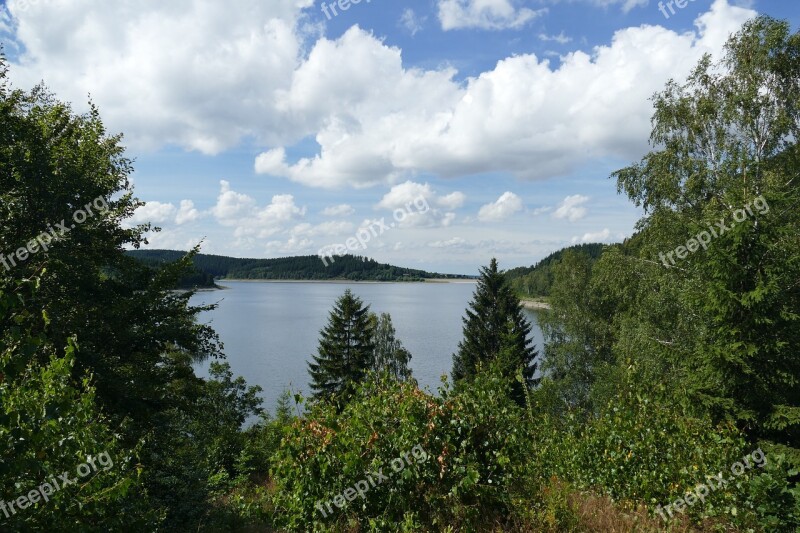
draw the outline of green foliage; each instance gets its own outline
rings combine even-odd
[[[555,280],[553,268],[562,258],[565,253],[578,253],[587,256],[596,262],[604,251],[605,245],[601,244],[580,244],[561,249],[549,255],[531,267],[521,267],[509,270],[504,273],[508,281],[517,294],[523,297],[533,298],[550,296],[551,288]]]
[[[473,299],[463,319],[463,339],[459,344],[458,352],[454,354],[452,375],[454,382],[475,377],[482,365],[485,369],[493,361],[498,360],[503,373],[513,385],[513,396],[521,406],[524,401],[523,389],[533,386],[537,354],[529,337],[532,326],[523,315],[519,299],[514,295],[503,274],[499,272],[496,259],[492,259],[489,267],[482,268],[481,273]],[[515,377],[520,370],[524,378],[522,382],[515,381]]]
[[[341,413],[327,404],[316,404],[306,416],[295,423],[275,457],[272,475],[276,484],[275,505],[279,527],[290,529],[323,529],[355,524],[370,530],[403,530],[398,524],[412,522],[424,528],[443,529],[449,524],[460,530],[476,530],[483,524],[508,523],[513,495],[522,479],[519,475],[531,449],[529,437],[518,423],[522,412],[509,397],[508,384],[496,369],[491,373],[478,376],[470,387],[442,391],[441,397],[428,396],[412,385],[389,379],[368,380]],[[389,479],[366,491],[365,496],[330,514],[323,504],[380,468],[388,475],[393,459],[418,451],[402,471],[389,474]]]
[[[748,478],[746,483],[736,486],[739,490],[739,505],[742,510],[742,521],[749,519],[750,525],[754,528],[759,528],[765,531],[791,531],[796,532],[800,526],[800,488],[789,481],[790,477],[796,479],[800,471],[788,464],[784,455],[772,453],[768,447],[767,454],[768,460],[762,471],[757,475]]]
[[[699,64],[685,85],[671,83],[656,98],[652,142],[661,149],[648,154],[640,163],[617,172],[618,186],[650,214],[641,222],[643,245],[639,250],[640,261],[666,252],[721,221],[732,228],[714,238],[707,250],[700,250],[674,267],[665,261],[658,285],[668,287],[678,305],[672,305],[672,319],[693,318],[683,331],[668,331],[667,322],[654,327],[673,361],[680,362],[679,377],[691,397],[718,419],[733,420],[753,438],[766,438],[800,448],[800,365],[793,348],[800,340],[800,254],[800,221],[796,207],[800,200],[800,188],[795,178],[800,164],[797,140],[800,129],[800,34],[790,34],[789,24],[761,16],[747,23],[727,44],[725,57],[716,65],[708,57]],[[737,210],[745,214],[744,220],[733,220]]]
[[[610,351],[609,329],[605,319],[610,310],[606,308],[594,289],[592,274],[593,264],[589,256],[567,251],[553,268],[555,279],[551,292],[552,311],[540,314],[540,324],[546,340],[542,368],[543,373],[553,379],[552,386],[559,388],[561,400],[568,407],[588,407],[589,396],[600,369],[613,361]]]
[[[227,363],[211,363],[210,380],[201,380],[192,376],[185,380],[183,394],[196,400],[185,408],[166,411],[155,421],[159,431],[153,433],[151,449],[164,454],[152,459],[159,467],[146,472],[144,478],[153,497],[171,511],[163,525],[170,530],[187,528],[187,524],[209,523],[218,519],[209,503],[232,490],[236,484],[251,473],[253,468],[248,451],[248,436],[240,430],[248,418],[261,414],[260,387],[247,387],[242,378],[234,378]]]
[[[546,340],[543,370],[548,379],[532,398],[552,417],[537,435],[550,435],[567,427],[567,435],[542,444],[554,455],[546,464],[559,464],[554,474],[579,487],[593,489],[623,500],[665,504],[700,481],[692,477],[725,471],[758,441],[766,448],[781,446],[796,458],[800,435],[800,363],[794,353],[800,331],[800,269],[797,171],[800,161],[796,142],[800,119],[800,34],[790,35],[788,25],[762,16],[749,22],[729,41],[724,59],[716,65],[705,57],[684,86],[672,83],[656,97],[652,139],[655,149],[638,164],[615,173],[620,189],[647,211],[637,234],[621,245],[607,247],[598,261],[568,251],[552,266],[551,312],[544,314],[542,325]],[[694,521],[717,520],[745,529],[792,531],[796,528],[797,459],[777,460],[782,466],[749,473],[690,512]],[[731,228],[674,263],[667,253],[720,222]]]
[[[409,351],[404,348],[400,340],[396,338],[396,332],[392,323],[391,316],[387,313],[382,313],[380,316],[370,313],[370,326],[374,348],[370,366],[370,370],[376,374],[380,375],[385,373],[394,379],[404,381],[412,379],[412,371],[408,365],[412,357]]]
[[[353,295],[351,290],[347,289],[343,295],[338,299],[329,315],[328,323],[322,331],[317,355],[313,356],[313,363],[309,363],[309,373],[312,379],[311,386],[316,400],[331,401],[340,405],[350,396],[357,385],[363,380],[373,356],[374,347],[370,322],[369,305],[364,306],[361,299]]]
[[[543,439],[541,445],[543,460],[537,467],[544,467],[543,478],[555,475],[585,489],[599,490],[618,500],[640,501],[655,505],[672,502],[675,498],[717,472],[728,469],[745,451],[745,443],[731,426],[716,426],[707,420],[694,417],[683,408],[660,401],[642,392],[633,382],[635,374],[631,372],[617,391],[616,398],[604,405],[594,414],[583,415],[579,412],[569,412],[562,418],[544,419],[545,427],[536,433]],[[553,432],[554,427],[561,427],[560,434]]]
[[[739,475],[732,475],[732,467],[757,447],[747,443],[735,427],[728,424],[715,425],[711,420],[694,416],[683,407],[665,402],[643,392],[635,383],[637,373],[631,370],[621,384],[616,397],[587,418],[579,412],[568,412],[563,417],[537,416],[533,413],[547,410],[552,390],[546,386],[532,394],[530,419],[534,422],[539,459],[530,469],[530,480],[540,485],[544,501],[535,505],[540,517],[561,510],[567,520],[571,515],[563,502],[551,510],[548,495],[554,488],[548,480],[561,479],[580,489],[602,493],[633,507],[638,501],[648,504],[652,513],[684,496],[700,484],[717,486],[718,482],[708,480],[720,473],[730,482],[727,486],[710,490],[706,499],[687,508],[686,515],[696,523],[712,520],[740,528],[770,531],[794,531],[798,524],[800,492],[789,480],[798,473],[787,465],[783,455],[768,449],[763,469],[750,459],[751,467]]]
[[[709,530],[796,531],[800,526],[800,360],[793,351],[800,341],[800,190],[796,181],[800,160],[800,34],[790,34],[789,24],[762,17],[750,21],[729,42],[721,63],[704,58],[684,85],[671,82],[654,100],[653,151],[640,162],[616,173],[618,187],[646,212],[635,235],[619,246],[590,245],[559,251],[532,268],[499,273],[495,259],[482,272],[453,365],[454,385],[433,396],[419,390],[410,378],[409,354],[397,339],[389,315],[376,316],[348,290],[336,303],[309,368],[317,401],[295,417],[288,393],[282,395],[274,419],[262,412],[258,393],[223,364],[211,362],[209,380],[198,379],[192,366],[223,354],[215,332],[197,322],[198,314],[213,307],[190,307],[191,294],[171,292],[177,285],[208,285],[221,276],[255,279],[422,279],[433,275],[345,255],[325,266],[318,257],[253,260],[164,251],[123,253],[144,244],[148,226],[123,227],[122,222],[143,204],[133,197],[128,178],[132,168],[116,136],[107,136],[97,110],[78,116],[40,87],[29,93],[8,90],[4,61],[0,70],[0,250],[15,250],[96,198],[108,206],[46,249],[0,272],[0,502],[10,502],[52,477],[107,452],[115,466],[0,521],[3,531],[227,530],[410,531],[608,531],[704,528]],[[662,524],[654,513],[719,472],[725,473],[757,446],[767,451],[765,467],[749,469],[689,508],[683,520]],[[541,314],[546,341],[542,383],[532,390],[536,354],[515,292],[551,298],[552,312]],[[749,214],[704,248],[670,264],[662,255],[749,205]],[[243,431],[242,426],[260,414],[260,422]]]
[[[129,527],[143,530],[156,528],[160,520],[157,512],[153,512],[138,476],[137,449],[125,448],[96,405],[95,392],[88,376],[74,384],[71,375],[78,351],[74,339],[68,339],[62,356],[55,356],[52,345],[43,333],[33,334],[32,329],[45,329],[48,314],[32,315],[23,308],[35,292],[32,281],[15,285],[14,291],[0,290],[0,323],[5,324],[0,339],[0,502],[8,502],[0,513],[0,528],[4,531],[27,531],[54,530],[71,532],[120,530]],[[51,494],[46,501],[40,496],[34,496],[38,501],[22,509],[16,501],[39,487]],[[96,467],[88,476],[76,469],[94,457]],[[65,472],[78,482],[65,486],[60,477]],[[45,364],[34,353],[51,355]],[[102,455],[105,465],[97,463],[96,458]]]
[[[198,315],[214,306],[192,307],[189,302],[193,292],[177,294],[171,291],[190,270],[197,248],[177,261],[154,271],[123,252],[147,243],[144,235],[155,228],[145,225],[127,227],[122,224],[142,203],[133,197],[130,181],[131,161],[125,157],[120,135],[108,136],[96,109],[79,116],[40,86],[28,93],[6,87],[7,68],[0,58],[0,250],[14,252],[59,223],[70,230],[26,258],[0,268],[0,294],[14,294],[21,280],[37,278],[38,290],[18,302],[21,307],[13,320],[3,315],[0,332],[5,336],[27,330],[10,349],[23,355],[4,361],[4,402],[29,397],[58,403],[67,418],[54,428],[52,410],[0,421],[0,432],[40,431],[50,440],[63,431],[55,446],[32,437],[25,440],[42,448],[25,453],[45,453],[49,446],[66,454],[47,466],[50,476],[80,465],[79,455],[101,453],[96,447],[109,441],[108,451],[119,450],[119,463],[124,466],[135,449],[146,498],[131,498],[136,503],[120,508],[115,480],[121,489],[131,485],[124,476],[98,476],[97,487],[108,489],[110,499],[89,510],[84,531],[114,520],[134,529],[157,516],[174,528],[197,529],[199,516],[207,512],[209,499],[237,473],[240,427],[253,396],[242,392],[243,383],[221,375],[222,385],[196,378],[193,365],[223,355],[214,330],[196,321]],[[97,445],[75,431],[80,422],[91,436],[105,427],[115,428],[114,439],[97,437]],[[82,497],[74,497],[74,507],[59,506],[66,520],[79,515]],[[83,222],[72,217],[79,210],[86,211],[92,204],[94,213]],[[27,480],[46,476],[43,468],[25,474]],[[221,415],[219,422],[209,424],[209,414]],[[14,409],[34,409],[31,404],[21,404]],[[71,527],[68,521],[54,528],[61,530]],[[55,520],[43,507],[42,518]],[[91,375],[91,391],[84,379]],[[30,380],[15,379],[24,373]],[[88,497],[96,490],[85,488]]]

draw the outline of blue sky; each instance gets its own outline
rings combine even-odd
[[[800,6],[791,0],[681,0],[661,3],[650,0],[365,0],[327,18],[320,3],[309,0],[137,0],[10,0],[0,3],[0,33],[16,87],[29,88],[42,79],[58,96],[83,111],[90,93],[111,132],[124,132],[128,155],[135,159],[135,193],[149,204],[136,213],[135,222],[152,221],[164,230],[151,236],[151,247],[184,249],[204,239],[203,251],[242,257],[270,257],[312,254],[348,239],[383,217],[389,228],[358,252],[384,262],[445,272],[473,273],[495,255],[504,268],[531,264],[553,251],[576,242],[616,242],[631,234],[641,213],[617,192],[610,173],[646,154],[651,110],[648,98],[670,78],[683,79],[704,52],[718,56],[726,37],[759,11],[800,25]],[[394,220],[397,208],[412,212],[401,223]]]

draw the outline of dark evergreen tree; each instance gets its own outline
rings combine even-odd
[[[372,329],[370,325],[369,308],[348,289],[336,302],[330,314],[328,324],[322,331],[317,355],[313,356],[314,362],[309,364],[309,372],[312,379],[311,386],[314,399],[341,401],[347,398],[356,384],[362,381],[368,368],[373,354]]]
[[[528,337],[532,327],[523,314],[520,302],[507,282],[503,274],[498,271],[497,261],[493,257],[489,267],[481,268],[481,275],[472,301],[464,319],[463,339],[459,344],[459,350],[453,357],[453,365],[452,376],[454,381],[469,380],[490,361],[500,360],[504,374],[514,382],[512,393],[516,401],[524,405],[523,384],[516,380],[516,375],[521,369],[525,387],[533,386],[537,353]]]

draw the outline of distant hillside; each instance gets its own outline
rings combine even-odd
[[[339,280],[362,281],[418,281],[435,278],[467,279],[471,276],[441,274],[383,264],[370,259],[349,255],[327,259],[327,267],[318,256],[304,256],[268,259],[244,259],[214,255],[198,254],[193,261],[198,275],[191,277],[196,282],[188,284],[199,286],[213,286],[214,279],[277,280]],[[164,263],[173,262],[184,256],[187,252],[168,250],[134,250],[127,253],[145,263],[154,267]]]
[[[602,255],[605,245],[597,243],[576,245],[562,249],[551,254],[540,261],[533,267],[519,267],[505,272],[506,278],[511,282],[512,286],[519,295],[533,298],[549,296],[553,281],[552,270],[553,266],[560,261],[566,251],[573,251],[587,255],[593,260],[597,260]]]

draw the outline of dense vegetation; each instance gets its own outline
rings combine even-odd
[[[519,296],[525,298],[540,298],[549,296],[554,280],[554,266],[562,259],[565,254],[573,252],[578,253],[587,257],[594,262],[599,259],[604,249],[604,245],[596,243],[576,245],[559,250],[547,256],[531,267],[520,267],[506,271],[505,277]]]
[[[431,273],[420,270],[404,268],[379,263],[372,259],[364,257],[349,255],[326,257],[327,265],[317,256],[307,256],[265,259],[242,259],[215,255],[195,254],[193,258],[194,271],[191,278],[185,277],[182,284],[191,286],[193,281],[200,286],[213,286],[213,279],[264,280],[339,280],[362,281],[421,281],[425,279],[445,278],[462,279],[470,276]],[[130,250],[130,255],[150,266],[155,267],[177,261],[184,256],[186,252],[163,250]]]
[[[213,380],[200,380],[193,374],[194,363],[223,355],[215,332],[195,320],[197,314],[209,308],[190,306],[190,294],[176,294],[170,290],[189,266],[190,258],[154,272],[124,253],[124,248],[143,245],[147,225],[125,229],[122,224],[141,203],[133,197],[128,179],[132,163],[124,157],[119,136],[107,136],[97,111],[78,116],[39,86],[30,93],[8,88],[6,63],[0,59],[0,245],[8,268],[0,269],[0,503],[0,528],[4,531],[152,531],[159,527],[173,530],[204,521],[211,497],[227,488],[245,444],[240,428],[245,418],[259,412],[256,392],[232,377],[223,362],[213,365]],[[115,465],[107,473],[99,469],[73,483],[56,481],[63,472],[68,480],[105,453]]]
[[[411,355],[396,338],[390,315],[385,313],[379,316],[371,312],[369,307],[348,288],[334,305],[325,328],[321,331],[317,355],[313,356],[308,369],[311,380],[310,386],[315,400],[336,405],[340,408],[348,402],[358,385],[364,382],[370,374],[380,377],[384,374],[394,380],[402,381],[411,379],[411,371],[408,365]]]
[[[121,223],[141,204],[133,197],[128,178],[131,168],[116,137],[107,135],[96,111],[79,116],[40,87],[29,94],[7,88],[4,63],[0,67],[0,251],[21,250],[46,228],[100,197],[107,208],[34,253],[13,252],[20,261],[0,272],[0,526],[3,531],[740,531],[791,532],[800,528],[800,298],[800,34],[791,34],[787,24],[761,16],[730,39],[723,61],[702,60],[686,84],[671,83],[655,97],[651,154],[615,174],[619,190],[646,210],[634,236],[623,244],[606,246],[599,257],[568,249],[549,264],[548,294],[553,309],[540,315],[546,340],[540,359],[541,381],[528,379],[532,352],[520,336],[519,303],[494,261],[485,270],[465,320],[465,339],[454,361],[454,383],[444,382],[436,397],[420,390],[402,366],[410,357],[394,336],[389,318],[370,316],[368,305],[345,293],[333,308],[310,373],[319,393],[313,400],[283,395],[274,418],[263,413],[257,393],[220,361],[212,362],[210,380],[196,378],[192,363],[223,355],[215,333],[195,320],[201,309],[170,289],[193,267],[193,254],[154,270],[123,251],[144,245],[147,225],[126,229]],[[113,458],[114,465],[39,498],[33,490],[103,456]],[[242,424],[254,414],[261,422],[243,431]]]
[[[474,296],[463,320],[463,337],[453,358],[452,378],[456,381],[467,381],[475,378],[483,367],[496,363],[500,372],[512,385],[512,396],[517,403],[524,405],[524,390],[533,386],[537,354],[530,337],[532,326],[524,316],[519,300],[514,294],[504,275],[499,272],[497,261],[493,258],[488,267],[482,269]],[[520,373],[519,382],[515,379]]]

